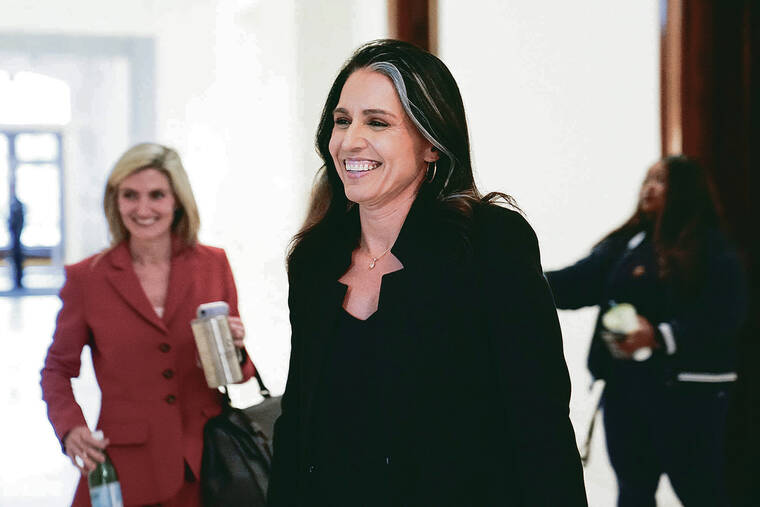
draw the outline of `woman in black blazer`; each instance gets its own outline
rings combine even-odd
[[[582,472],[568,413],[570,387],[555,308],[541,269],[536,235],[520,214],[492,203],[497,197],[513,203],[505,194],[480,195],[473,180],[465,115],[457,84],[438,58],[408,43],[386,40],[367,43],[346,63],[329,92],[317,134],[317,146],[325,164],[317,180],[307,221],[296,237],[288,260],[292,335],[290,370],[280,418],[276,424],[270,506],[310,505],[563,506],[586,505]]]

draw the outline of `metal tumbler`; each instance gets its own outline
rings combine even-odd
[[[234,345],[226,313],[222,315],[210,315],[199,317],[191,322],[192,329],[204,373],[208,386],[212,388],[235,383],[242,380],[243,376],[238,356]],[[199,315],[205,314],[199,310]]]

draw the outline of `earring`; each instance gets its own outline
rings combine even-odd
[[[431,182],[435,179],[437,168],[437,161],[433,161],[432,164],[432,175],[428,178],[427,182]],[[428,171],[430,168],[431,163],[428,164],[428,165]]]

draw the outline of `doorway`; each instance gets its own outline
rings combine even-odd
[[[62,176],[63,171],[62,134],[58,130],[41,128],[16,130],[0,129],[0,216],[5,217],[0,227],[0,274],[0,291],[45,291],[59,288],[62,280],[63,239]]]

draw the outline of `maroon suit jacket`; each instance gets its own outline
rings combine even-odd
[[[103,395],[98,426],[111,441],[107,451],[119,474],[125,505],[154,503],[172,497],[183,485],[185,461],[199,477],[203,442],[202,431],[207,420],[221,412],[220,394],[207,386],[198,358],[190,324],[200,303],[222,300],[230,304],[230,315],[238,315],[236,288],[226,254],[221,249],[200,245],[184,247],[174,238],[170,276],[163,317],[157,315],[146,296],[133,269],[126,242],[66,268],[66,282],[60,294],[63,304],[57,319],[56,330],[41,373],[43,398],[48,405],[48,415],[57,436],[61,440],[73,427],[87,424],[72,392],[71,379],[79,375],[81,350],[86,345],[90,345],[94,369]],[[74,499],[73,505],[90,506],[86,480],[81,480]],[[243,368],[245,380],[255,372],[249,358]]]

